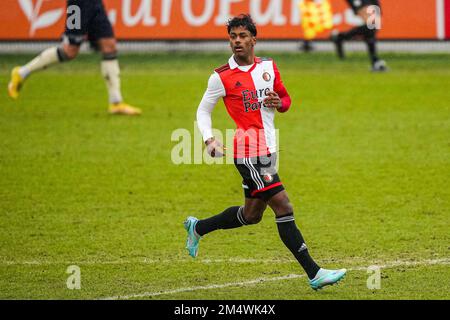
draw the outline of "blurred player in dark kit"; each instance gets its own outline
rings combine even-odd
[[[102,55],[101,70],[103,76],[106,82],[109,96],[109,114],[136,115],[141,114],[141,110],[127,104],[123,100],[120,85],[120,70],[117,55],[117,50],[116,41],[112,26],[107,16],[102,0],[67,0],[67,7],[66,28],[61,45],[47,49],[31,61],[22,66],[15,67],[11,73],[11,79],[8,86],[8,93],[11,98],[17,99],[26,79],[33,73],[47,68],[52,65],[72,60],[76,58],[79,53],[82,42],[88,40],[94,48],[100,51]]]
[[[333,32],[331,38],[335,44],[337,53],[341,59],[345,58],[345,54],[343,46],[344,41],[357,38],[361,38],[366,42],[373,72],[382,72],[387,70],[386,62],[378,57],[377,50],[376,28],[372,28],[367,25],[369,21],[373,20],[374,14],[376,15],[381,14],[381,8],[378,0],[346,0],[353,10],[355,14],[363,20],[364,24],[356,27],[346,32]],[[378,6],[379,12],[371,10],[370,6]],[[381,19],[381,16],[376,16],[380,19]]]

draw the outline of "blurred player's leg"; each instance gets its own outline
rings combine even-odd
[[[62,45],[63,46],[50,48],[44,51],[38,56],[24,66],[13,68],[11,80],[8,86],[9,95],[13,98],[17,98],[25,80],[28,76],[35,72],[46,68],[52,65],[73,59],[78,55],[80,46],[83,41],[84,37],[87,32],[87,28],[88,22],[95,13],[88,4],[92,4],[92,2],[85,0],[68,0],[67,5],[76,5],[80,7],[81,11],[81,23],[79,28],[69,28],[67,22]],[[67,15],[66,20],[67,21],[68,17]]]
[[[340,33],[340,38],[344,40],[350,40],[359,36],[364,37],[366,36],[366,34],[368,31],[369,30],[366,25],[362,25],[357,27],[356,27],[349,30],[350,31]]]
[[[379,58],[377,54],[376,41],[376,32],[377,31],[368,29],[365,34],[365,41],[367,45],[368,49],[369,56],[372,63],[372,66],[377,60],[378,62]]]
[[[137,115],[141,114],[141,110],[131,106],[123,102],[121,90],[120,69],[117,56],[116,41],[114,38],[103,38],[98,41],[101,52],[103,56],[101,64],[101,71],[107,86],[109,97],[109,105],[110,103],[109,112],[112,114]]]
[[[78,46],[64,45],[62,46],[49,48],[45,50],[40,54],[32,60],[26,64],[22,66],[18,66],[13,69],[11,73],[11,79],[8,85],[8,92],[10,97],[14,99],[18,98],[20,90],[22,87],[27,77],[33,73],[45,69],[50,66],[59,63],[70,60],[76,57],[79,50]]]
[[[336,46],[339,58],[344,58],[343,48],[342,48],[344,40],[350,40],[359,37],[363,38],[366,43],[368,48],[368,52],[372,65],[372,71],[386,71],[386,65],[384,61],[379,59],[376,46],[377,44],[376,34],[376,30],[369,29],[366,25],[362,25],[354,28],[348,31],[332,35],[332,39]]]
[[[384,60],[382,60],[378,57],[377,50],[376,30],[371,30],[369,29],[365,36],[365,41],[367,45],[368,49],[369,56],[371,60],[372,66],[372,71],[377,72],[382,72],[387,70],[387,68],[386,64]]]
[[[343,42],[346,40],[350,40],[356,38],[363,38],[367,45],[368,52],[371,62],[372,67],[372,71],[379,72],[386,71],[387,67],[385,61],[379,59],[377,52],[377,48],[376,29],[369,29],[367,22],[373,19],[370,15],[369,5],[364,5],[361,7],[355,7],[353,8],[356,15],[360,17],[364,23],[363,25],[353,28],[346,32],[337,33],[332,33],[331,40],[335,43],[338,56],[341,58],[344,58]],[[365,1],[365,3],[372,5],[379,5],[378,1],[372,0],[374,1]]]
[[[107,15],[102,1],[95,1],[90,4],[91,8],[90,10],[95,13],[88,23],[88,35],[90,42],[94,44],[94,47],[100,50],[103,56],[101,67],[101,71],[107,86],[109,97],[109,114],[130,115],[139,115],[142,113],[140,109],[136,108],[125,103],[122,98],[120,83],[120,72],[119,63],[117,57],[117,53],[116,42],[113,29]]]
[[[339,32],[336,30],[331,33],[331,39],[334,43],[336,48],[336,52],[338,56],[340,59],[344,59],[345,58],[345,54],[343,44],[343,39]]]
[[[308,53],[314,50],[314,48],[311,40],[305,40],[301,43],[300,47],[300,51],[301,50],[306,53]]]

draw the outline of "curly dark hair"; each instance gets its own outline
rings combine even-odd
[[[255,38],[257,35],[257,29],[255,24],[252,18],[249,14],[241,14],[233,18],[228,21],[227,25],[228,35],[231,31],[231,29],[238,27],[245,27]]]

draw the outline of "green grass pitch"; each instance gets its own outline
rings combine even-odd
[[[153,299],[450,299],[450,68],[447,55],[421,55],[393,54],[384,56],[392,70],[385,74],[370,74],[365,54],[350,54],[346,61],[340,62],[331,54],[259,54],[274,57],[294,102],[290,112],[277,115],[276,123],[280,131],[280,174],[295,209],[296,219],[316,260],[326,268],[345,267],[350,270],[343,283],[317,292],[310,289],[303,272],[278,237],[273,213],[268,209],[261,224],[229,231],[218,231],[203,238],[197,260],[190,259],[184,248],[185,234],[182,223],[187,214],[204,218],[244,201],[240,178],[233,165],[174,165],[171,160],[173,129],[186,128],[193,134],[196,109],[213,68],[226,62],[228,54],[172,54],[123,55],[121,59],[123,92],[127,101],[144,109],[143,117],[133,118],[107,116],[106,89],[99,71],[98,56],[85,54],[76,61],[33,75],[26,84],[19,100],[15,102],[7,99],[6,88],[11,67],[28,61],[32,56],[0,56],[0,168],[0,299],[92,299],[114,297]],[[221,102],[213,113],[214,127],[221,129],[234,127]],[[81,273],[81,290],[69,290],[66,285],[69,265],[79,265]],[[381,265],[381,289],[367,289],[367,266]]]

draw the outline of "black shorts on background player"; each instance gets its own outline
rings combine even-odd
[[[86,34],[92,46],[95,47],[95,43],[100,39],[105,38],[113,38],[114,34],[113,29],[105,10],[102,0],[68,0],[67,3],[68,8],[73,5],[80,7],[81,17],[81,29],[70,29],[66,24],[66,29],[64,34],[65,40],[69,42],[72,45],[81,45],[83,41],[87,39]],[[68,17],[72,14],[74,12],[69,12]]]

